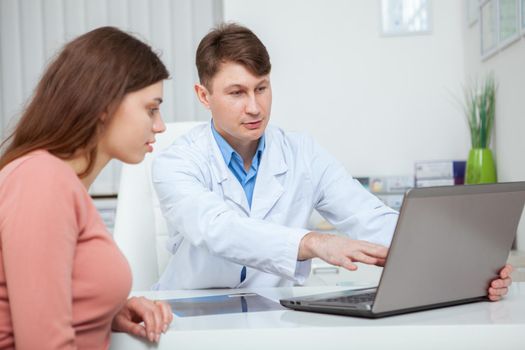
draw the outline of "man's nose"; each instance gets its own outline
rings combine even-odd
[[[259,104],[258,103],[255,95],[253,94],[249,95],[248,96],[248,100],[246,106],[246,113],[249,114],[254,115],[258,115],[260,112]]]

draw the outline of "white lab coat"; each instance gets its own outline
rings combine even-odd
[[[250,210],[244,190],[225,162],[211,131],[211,124],[204,124],[193,129],[160,154],[153,163],[152,178],[169,231],[168,249],[173,254],[155,289],[180,289],[290,286],[303,283],[310,273],[310,261],[297,262],[299,242],[309,230],[305,229],[314,208],[339,230],[353,238],[389,245],[395,226],[398,214],[372,195],[347,173],[343,166],[305,134],[289,132],[270,126],[265,130],[266,146],[261,158]],[[247,267],[247,279],[241,284],[240,276],[243,265]]]

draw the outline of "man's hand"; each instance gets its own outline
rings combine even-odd
[[[347,237],[330,234],[323,234],[316,232],[310,232],[303,237],[300,243],[298,256],[298,260],[305,260],[317,257],[335,266],[340,266],[353,271],[358,268],[353,262],[361,262],[366,264],[383,266],[388,252],[388,248],[380,245],[358,240],[353,240]]]
[[[496,301],[500,300],[503,296],[507,294],[508,288],[512,282],[511,276],[510,276],[513,270],[512,265],[508,264],[501,269],[499,274],[499,278],[493,280],[490,285],[488,289],[488,298],[492,301]]]
[[[160,334],[167,330],[169,325],[173,319],[173,315],[170,307],[167,303],[160,301],[152,301],[142,297],[132,297],[126,301],[126,303],[114,318],[112,324],[112,329],[116,331],[129,333],[147,339],[152,342],[159,342]],[[144,325],[140,325],[143,321]]]

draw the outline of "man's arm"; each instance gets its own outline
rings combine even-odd
[[[265,272],[295,280],[300,283],[308,276],[309,268],[301,269],[297,260],[299,243],[308,230],[283,226],[266,221],[243,216],[219,195],[210,190],[212,178],[205,165],[207,160],[189,147],[177,145],[160,155],[154,162],[152,174],[154,186],[159,198],[163,214],[167,221],[170,232],[175,232],[184,236],[192,245],[205,248],[212,254],[236,263],[249,266]]]
[[[358,269],[354,262],[360,262],[372,265],[383,266],[388,253],[388,248],[383,246],[364,241],[360,241],[341,236],[330,234],[323,234],[316,232],[310,232],[301,239],[298,256],[298,260],[304,260],[318,257],[327,262],[336,266],[340,266],[352,271]]]
[[[368,191],[356,180],[350,175],[341,163],[309,137],[304,136],[303,143],[305,164],[310,167],[309,171],[311,176],[315,192],[315,209],[342,233],[355,240],[367,241],[385,246],[389,246],[397,223],[398,213],[384,204],[375,196]]]
[[[304,257],[317,256],[332,264],[353,270],[357,267],[349,261],[356,261],[378,265],[383,265],[388,249],[375,246],[366,246],[362,240],[378,243],[385,246],[389,245],[393,235],[398,216],[396,212],[386,206],[364,188],[348,174],[342,165],[310,138],[305,138],[305,151],[306,164],[312,164],[311,170],[312,176],[318,190],[318,201],[316,209],[342,232],[347,233],[350,237],[360,239],[356,241],[343,237],[320,237],[315,233],[306,235],[301,243],[299,258]],[[489,300],[496,301],[508,293],[508,287],[512,282],[511,276],[512,266],[507,264],[500,272],[499,276],[491,282],[487,292]],[[308,249],[307,246],[316,247]]]

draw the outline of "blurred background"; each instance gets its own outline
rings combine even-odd
[[[171,73],[171,79],[165,83],[165,96],[162,111],[165,121],[209,120],[210,116],[199,104],[193,93],[193,85],[197,80],[194,57],[197,44],[210,28],[223,21],[235,21],[252,29],[267,47],[271,57],[273,98],[272,123],[289,130],[306,131],[341,161],[352,175],[370,181],[393,178],[406,182],[414,178],[416,162],[466,160],[470,146],[470,137],[462,107],[463,88],[492,72],[498,84],[494,139],[491,147],[495,155],[499,182],[525,180],[525,107],[525,0],[219,0],[0,0],[0,131],[4,139],[14,125],[47,63],[65,42],[96,27],[110,25],[135,33],[158,51]],[[118,192],[120,164],[115,160],[91,188],[93,196],[114,198]],[[525,251],[525,234],[522,223],[517,244]]]

